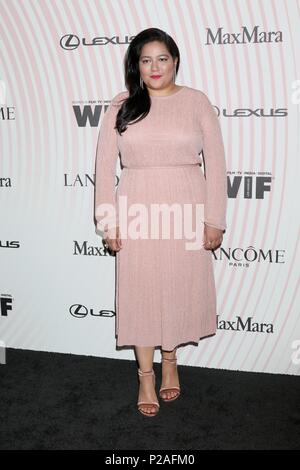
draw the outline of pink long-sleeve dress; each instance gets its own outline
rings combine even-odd
[[[165,350],[172,350],[177,346],[189,343],[198,343],[199,339],[214,334],[216,330],[217,306],[212,251],[204,249],[186,249],[187,237],[176,238],[172,231],[174,227],[174,218],[170,217],[171,236],[164,238],[160,230],[157,238],[151,237],[150,206],[156,204],[179,205],[183,214],[184,203],[192,207],[191,217],[193,229],[203,234],[204,223],[222,230],[226,229],[227,183],[225,156],[220,124],[215,110],[205,92],[184,86],[170,96],[151,96],[151,109],[147,116],[141,121],[128,126],[127,130],[120,136],[114,127],[117,113],[124,99],[128,97],[128,91],[119,92],[111,101],[102,119],[98,140],[96,162],[95,193],[95,214],[98,229],[102,232],[106,223],[111,230],[120,223],[119,196],[127,196],[127,208],[134,204],[142,204],[148,211],[148,238],[144,236],[122,238],[123,247],[116,254],[116,326],[117,346],[160,346]],[[104,203],[116,207],[115,216],[110,215],[105,218],[99,209]],[[196,220],[199,214],[195,209],[197,204],[203,207],[203,216],[196,230]],[[118,185],[116,185],[116,164],[119,157],[122,169]],[[133,222],[141,212],[129,213],[128,208],[127,216],[128,224]]]

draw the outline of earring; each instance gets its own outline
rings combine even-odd
[[[143,90],[143,81],[140,75],[140,86]]]
[[[175,85],[176,75],[176,69],[174,68],[173,79]]]

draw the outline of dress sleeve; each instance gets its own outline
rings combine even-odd
[[[95,218],[97,222],[97,228],[104,237],[104,230],[114,234],[114,230],[117,225],[116,200],[115,180],[116,174],[116,165],[119,152],[117,141],[117,130],[114,129],[117,113],[119,109],[116,103],[116,96],[109,105],[102,119],[98,136],[96,155],[95,180]]]
[[[224,145],[219,120],[215,110],[206,94],[201,92],[202,96],[201,105],[201,116],[200,120],[203,137],[203,152],[205,168],[206,190],[206,203],[204,209],[204,220],[205,224],[224,230],[227,228],[226,218],[227,204],[227,175]]]

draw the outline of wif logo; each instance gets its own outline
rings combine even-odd
[[[237,172],[231,171],[229,176],[227,174],[227,179],[228,197],[234,199],[240,194],[243,199],[255,199],[259,200],[265,198],[266,193],[271,192],[272,183],[274,178],[270,175],[258,175],[260,174],[249,175],[245,172],[235,171]]]
[[[87,126],[88,123],[92,127],[98,127],[100,121],[100,117],[105,114],[107,107],[108,109],[109,104],[103,104],[95,105],[93,109],[92,106],[87,104],[82,108],[78,105],[73,105],[73,109],[75,117],[78,127],[83,128]]]
[[[12,296],[3,294],[3,295],[0,296],[0,315],[3,316],[8,316],[8,311],[11,311],[12,309]]]

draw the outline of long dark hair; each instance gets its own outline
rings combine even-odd
[[[131,42],[126,52],[124,60],[125,85],[130,95],[124,101],[117,115],[115,127],[120,134],[126,130],[128,124],[132,121],[138,122],[148,115],[151,105],[151,100],[146,86],[141,88],[140,83],[139,60],[143,46],[147,43],[154,41],[163,42],[171,55],[173,59],[178,58],[176,66],[176,76],[178,71],[180,63],[180,55],[178,47],[172,37],[162,30],[157,28],[149,28],[140,32]]]

